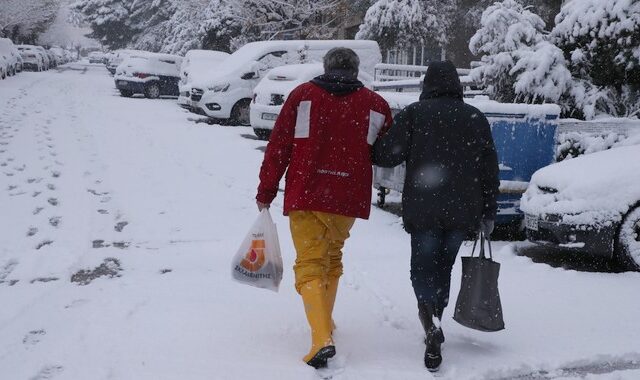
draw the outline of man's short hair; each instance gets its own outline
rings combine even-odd
[[[358,76],[360,60],[358,56],[352,49],[341,47],[337,47],[328,51],[324,57],[323,62],[325,73],[333,72],[337,72],[355,79]]]

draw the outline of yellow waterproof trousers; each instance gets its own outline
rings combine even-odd
[[[292,238],[297,254],[294,268],[296,283],[296,290],[300,293],[301,286],[309,281],[318,280],[325,284],[332,279],[337,279],[343,274],[342,257],[342,249],[356,218],[339,215],[313,211],[291,211],[289,215]]]

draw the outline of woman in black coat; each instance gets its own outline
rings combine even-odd
[[[426,74],[420,101],[410,105],[396,115],[392,129],[374,144],[374,164],[384,167],[394,167],[406,161],[406,174],[402,198],[404,227],[411,235],[411,279],[418,303],[419,316],[426,334],[425,366],[432,371],[437,370],[442,360],[440,346],[444,339],[440,323],[444,309],[448,305],[451,271],[461,244],[467,233],[482,230],[487,236],[492,232],[497,208],[496,198],[499,186],[497,157],[488,121],[481,111],[463,102],[463,91],[455,66],[450,62],[432,62]]]

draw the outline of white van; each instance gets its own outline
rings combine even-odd
[[[354,50],[360,58],[361,63],[360,67],[361,71],[373,75],[375,65],[381,62],[381,53],[376,41],[351,40],[291,40],[287,41],[261,41],[247,44],[232,54],[217,68],[218,74],[207,83],[194,83],[192,93],[192,108],[214,119],[230,120],[240,125],[250,125],[250,108],[252,93],[254,88],[269,70],[279,66],[304,63],[322,62],[324,55],[331,49],[337,47],[346,47]]]
[[[302,64],[282,66],[275,68],[268,72],[265,76],[255,88],[253,98],[250,107],[250,123],[253,128],[256,135],[259,139],[268,140],[277,118],[284,103],[291,92],[298,86],[309,81],[325,72],[322,64],[318,63],[312,64]],[[366,87],[371,88],[373,81],[373,77],[365,71],[360,70],[358,78]]]
[[[228,53],[219,51],[194,49],[188,51],[185,55],[180,68],[180,76],[178,104],[183,107],[189,109],[191,106],[191,92],[193,82],[199,82],[206,81],[208,78],[213,77],[217,74],[216,67],[228,57]]]

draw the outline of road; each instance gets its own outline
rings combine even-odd
[[[287,232],[288,220],[281,214],[282,196],[275,201],[272,214],[279,228],[286,273],[278,294],[233,283],[229,263],[257,214],[253,198],[265,143],[252,138],[251,128],[198,124],[171,99],[120,98],[111,78],[103,66],[78,63],[42,73],[24,73],[0,82],[0,354],[0,379],[315,379],[319,375],[299,360],[308,347],[308,332],[301,303],[293,287],[293,247]],[[470,331],[451,320],[452,306],[447,309],[443,323],[445,331],[444,363],[438,379],[639,379],[640,371],[640,273],[584,270],[580,265],[566,268],[546,264],[539,254],[531,255],[528,243],[495,242],[494,253],[502,265],[500,287],[507,329],[493,334]],[[397,216],[374,208],[370,221],[358,221],[345,249],[345,270],[335,311],[337,356],[326,373],[336,379],[431,379],[422,364],[422,335],[409,278],[409,240]],[[460,285],[460,264],[458,259],[452,279],[452,305]],[[469,255],[470,244],[463,245],[460,255]]]

